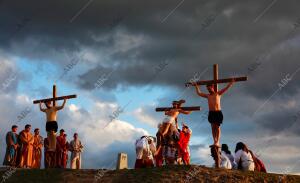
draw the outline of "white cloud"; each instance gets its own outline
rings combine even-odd
[[[127,142],[134,143],[137,138],[144,135],[148,135],[148,132],[145,130],[140,128],[136,128],[128,122],[122,121],[117,119],[111,122],[110,123],[106,115],[110,112],[115,110],[115,106],[110,103],[106,103],[102,101],[100,106],[99,103],[95,103],[94,110],[92,111],[86,111],[78,106],[71,104],[68,109],[68,111],[65,111],[66,115],[64,118],[63,127],[66,131],[74,133],[75,131],[78,132],[86,146],[88,146],[88,150],[91,152],[99,151],[103,150],[107,147],[116,142],[124,143]]]
[[[207,146],[203,146],[205,147],[200,147],[193,153],[192,154],[193,158],[195,159],[199,159],[203,165],[205,165],[209,167],[211,167],[213,165],[213,161],[211,157],[210,148]]]
[[[152,127],[156,128],[158,123],[160,122],[158,121],[147,113],[144,109],[140,107],[141,108],[137,108],[133,113],[134,117],[136,117],[140,122],[150,125]]]
[[[91,107],[91,111],[86,110],[80,106],[73,104],[67,104],[66,108],[58,113],[58,123],[59,129],[64,128],[68,136],[68,140],[71,140],[73,133],[78,132],[81,139],[85,147],[84,158],[86,162],[85,163],[95,167],[94,160],[91,156],[97,154],[102,154],[100,153],[111,151],[113,156],[117,156],[117,152],[113,152],[116,150],[108,149],[114,144],[134,144],[135,140],[141,136],[150,134],[146,130],[139,128],[135,128],[130,122],[122,121],[117,119],[108,124],[109,120],[106,116],[116,109],[117,104],[101,101],[101,106],[99,102],[97,102]],[[2,101],[1,105],[0,116],[2,117],[1,128],[1,139],[3,139],[5,134],[16,121],[19,114],[28,107],[31,109],[30,113],[21,121],[17,124],[19,127],[19,131],[21,131],[27,123],[31,124],[33,128],[40,128],[43,136],[47,135],[46,134],[44,129],[45,125],[45,114],[39,111],[38,105],[32,105],[32,99],[25,95],[16,95],[18,96],[0,94],[0,100]],[[4,152],[5,148],[2,148],[0,159],[3,159]],[[4,147],[3,140],[0,144]],[[135,147],[127,147],[131,150]],[[124,149],[125,153],[129,149]]]

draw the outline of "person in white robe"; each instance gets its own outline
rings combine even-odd
[[[71,152],[71,161],[70,168],[73,169],[81,169],[81,155],[83,150],[83,146],[81,142],[78,138],[78,134],[76,132],[74,135],[74,141],[73,139],[70,143],[70,147],[69,149]]]

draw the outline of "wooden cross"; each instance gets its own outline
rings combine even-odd
[[[220,163],[221,159],[220,155],[221,156],[220,152],[219,148],[220,149],[219,147],[215,145],[212,145],[210,146],[211,150],[211,155],[213,158],[215,162],[215,166],[216,168],[220,168]]]
[[[215,91],[218,91],[218,83],[228,83],[232,81],[233,79],[235,82],[246,81],[248,80],[248,77],[235,77],[223,79],[219,79],[218,72],[218,64],[214,64],[213,68],[214,72],[214,78],[213,80],[197,81],[196,80],[197,85],[205,85],[214,84],[214,87]],[[193,86],[196,84],[192,82],[189,82],[185,84],[187,88],[188,87],[192,85]]]
[[[61,100],[68,99],[77,98],[77,95],[72,95],[57,97],[56,85],[53,85],[53,97],[51,98],[42,99],[33,101],[33,104],[39,104],[40,102],[45,103],[49,101],[52,101],[53,107],[57,106],[56,105],[56,101]]]
[[[176,107],[178,108],[172,107],[162,107],[156,108],[156,112],[164,112],[169,111],[175,109],[180,109],[186,111],[200,111],[201,109],[201,107],[199,106],[193,106],[189,107]],[[176,124],[178,122],[178,118],[176,116],[175,120]]]
[[[201,109],[201,107],[199,106],[194,106],[190,107],[182,107],[178,108],[170,107],[162,107],[156,108],[156,112],[164,112],[169,111],[173,109],[180,109],[186,111],[200,111]]]

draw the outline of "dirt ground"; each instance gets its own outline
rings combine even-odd
[[[176,182],[181,183],[225,183],[288,183],[300,183],[300,176],[272,174],[268,174],[253,172],[245,172],[217,169],[213,169],[202,166],[170,166],[168,167],[133,170],[123,170],[119,171],[105,170],[78,170],[80,171],[73,170],[53,169],[43,170],[5,169],[1,169],[0,172],[1,183],[9,183],[13,182],[24,183],[39,183],[62,182],[71,183],[84,182],[116,183],[172,183]]]

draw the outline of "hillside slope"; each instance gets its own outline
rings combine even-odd
[[[36,182],[40,183],[61,182],[75,183],[80,182],[92,182],[115,183],[121,182],[128,183],[134,182],[139,183],[148,183],[153,182],[157,183],[164,182],[179,182],[186,183],[190,182],[205,183],[221,182],[238,183],[236,182],[251,183],[269,182],[276,183],[284,182],[293,183],[300,183],[300,176],[292,176],[290,175],[286,176],[275,174],[267,174],[250,172],[230,171],[219,169],[213,169],[200,166],[172,166],[170,167],[148,169],[132,170],[113,171],[103,170],[79,170],[79,171],[55,169],[47,170],[23,170],[11,171],[12,176],[7,177],[9,178],[3,182],[8,183],[14,182],[29,183]],[[5,173],[9,173],[8,169],[0,169],[0,176],[2,180]]]

